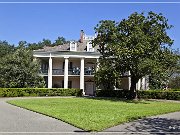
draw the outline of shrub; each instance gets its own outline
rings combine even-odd
[[[149,99],[161,99],[176,100],[180,100],[180,91],[169,91],[165,90],[167,91],[157,90],[158,91],[154,90],[148,90],[144,91],[138,91],[138,98]]]
[[[123,98],[127,98],[127,97],[129,93],[129,91],[127,90],[96,90],[96,96],[99,97],[112,97]]]
[[[0,97],[14,97],[31,96],[82,96],[82,90],[73,88],[72,89],[54,88],[49,89],[47,88],[0,88]]]
[[[180,89],[168,89],[171,91],[180,91]]]
[[[167,91],[161,90],[148,90],[144,91],[137,91],[138,98],[147,99],[161,99],[176,100],[180,100],[180,91],[178,90],[165,90]],[[99,97],[112,97],[123,98],[127,98],[130,91],[128,90],[96,90],[96,96]]]

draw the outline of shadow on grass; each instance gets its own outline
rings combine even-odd
[[[129,100],[121,98],[107,97],[83,97],[81,98],[89,99],[98,100],[102,100],[116,102],[124,102],[128,103],[141,104],[151,104],[145,101],[147,100],[139,100],[141,99],[135,100]]]

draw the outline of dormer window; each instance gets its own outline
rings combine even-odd
[[[94,52],[94,49],[92,45],[92,42],[87,42],[87,52]]]
[[[71,41],[70,44],[70,51],[77,51],[77,43],[75,41]]]

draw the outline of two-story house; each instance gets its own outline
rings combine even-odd
[[[93,48],[91,41],[96,37],[92,36],[88,36],[81,30],[80,36],[80,40],[78,41],[72,41],[69,43],[57,46],[51,47],[47,47],[47,46],[42,49],[36,50],[34,50],[34,57],[39,59],[41,60],[41,64],[40,75],[44,77],[46,84],[48,88],[79,88],[83,90],[83,94],[86,95],[94,95],[94,93],[96,86],[94,80],[94,71],[96,70],[98,58],[99,58],[101,53],[97,52],[97,48]],[[122,89],[130,89],[130,78],[128,75],[127,77],[122,79]],[[143,78],[138,82],[137,87],[139,89],[147,89],[147,83],[145,78]]]

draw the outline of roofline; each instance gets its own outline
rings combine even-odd
[[[73,52],[68,50],[56,51],[51,51],[39,50],[33,50],[33,52],[42,52],[46,53],[47,51],[47,53],[60,52]]]
[[[40,51],[35,51],[33,54],[33,56],[38,58],[43,57],[45,58],[46,56],[46,58],[51,57],[57,57],[61,58],[65,57],[78,58],[84,58],[82,57],[87,58],[98,58],[102,55],[100,53],[96,52],[84,52],[68,51],[47,51],[49,52],[42,51],[38,52]],[[63,52],[59,54],[58,53],[58,52]]]

